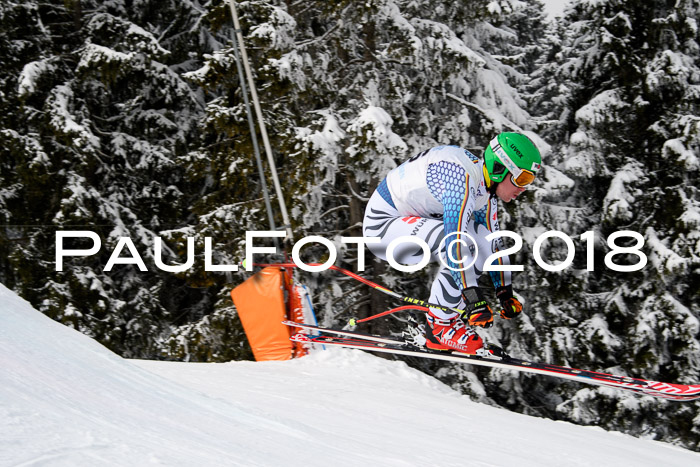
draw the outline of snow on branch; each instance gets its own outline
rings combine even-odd
[[[611,220],[616,219],[624,221],[629,221],[633,219],[634,215],[634,211],[633,206],[637,197],[641,194],[638,189],[632,188],[635,182],[644,178],[644,167],[638,161],[632,161],[627,164],[616,173],[611,182],[607,193],[603,201],[603,215]]]
[[[469,108],[478,112],[492,122],[497,131],[502,131],[506,130],[518,132],[524,131],[516,124],[507,118],[500,112],[496,110],[484,108],[472,102],[470,102],[455,95],[450,93],[446,93],[445,96]]]
[[[72,137],[77,147],[86,148],[90,147],[94,148],[98,148],[100,144],[99,140],[92,132],[88,126],[82,123],[80,118],[72,113],[73,90],[65,84],[56,87],[52,92],[47,102],[48,111],[50,116],[50,124],[59,133]]]
[[[18,92],[19,96],[24,97],[31,95],[36,91],[38,81],[41,77],[54,71],[55,67],[53,63],[56,59],[52,58],[44,59],[27,63],[24,67],[18,79]]]

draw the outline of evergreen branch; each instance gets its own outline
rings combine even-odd
[[[324,217],[329,214],[337,210],[349,208],[351,207],[348,205],[342,205],[330,209],[326,211],[319,216],[319,219]]]
[[[346,307],[338,313],[337,312],[336,316],[341,316],[343,315],[351,309],[354,308],[360,308],[363,306],[371,304],[371,297],[367,297],[366,299],[359,301],[355,301],[351,303]]]
[[[504,127],[511,131],[522,132],[523,130],[517,125],[498,112],[485,109],[478,105],[463,99],[450,93],[445,93],[445,96],[455,101],[480,113],[495,124],[498,127]]]
[[[346,183],[351,192],[354,197],[363,202],[367,202],[369,201],[369,197],[365,197],[357,193],[353,188],[349,182]]]
[[[358,228],[362,229],[362,222],[360,221],[356,223],[352,225],[351,225],[344,229],[340,231],[340,233],[341,235],[350,230]]]
[[[296,44],[296,48],[302,48],[317,42],[320,42],[324,40],[334,31],[339,28],[339,22],[337,22],[321,36],[311,39],[297,43]]]
[[[364,284],[360,284],[355,286],[350,289],[345,291],[343,295],[337,298],[332,301],[332,305],[336,305],[339,302],[345,299],[349,295],[362,289],[367,286],[364,285]],[[340,281],[347,282],[346,278],[337,278],[336,281]],[[364,295],[367,296],[367,294]]]

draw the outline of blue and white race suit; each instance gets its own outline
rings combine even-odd
[[[426,242],[430,249],[432,262],[443,259],[437,277],[432,285],[429,302],[452,308],[465,309],[461,290],[476,285],[487,258],[497,251],[502,244],[501,238],[489,242],[484,238],[492,232],[498,231],[497,198],[489,193],[485,179],[483,161],[465,149],[455,146],[440,146],[419,153],[388,173],[369,200],[363,222],[363,236],[380,238],[380,243],[367,245],[378,258],[386,260],[386,252],[391,241],[401,236],[415,236]],[[419,263],[423,257],[423,250],[413,242],[404,242],[394,250],[393,257],[397,262],[407,265]],[[490,272],[494,287],[510,285],[511,277],[508,271]],[[478,248],[474,259],[474,244],[468,239],[466,245],[455,241],[455,232],[465,232],[472,237]],[[448,319],[457,314],[433,308],[432,312],[437,318]],[[507,256],[502,256],[492,264],[510,265]],[[450,245],[451,255],[446,254],[446,245]],[[461,266],[474,263],[465,269]]]

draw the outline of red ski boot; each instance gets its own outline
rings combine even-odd
[[[476,354],[479,349],[483,348],[484,344],[480,336],[471,328],[466,326],[462,319],[457,316],[450,319],[443,319],[435,317],[432,313],[427,313],[427,320],[428,325],[426,329],[426,348],[433,350],[456,351],[463,353],[472,354]]]

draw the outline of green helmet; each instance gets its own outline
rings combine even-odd
[[[504,132],[499,134],[491,141],[484,154],[485,166],[492,181],[499,183],[504,180],[509,171],[513,174],[513,180],[516,185],[523,187],[533,182],[541,166],[541,155],[534,143],[524,134],[510,132]]]

